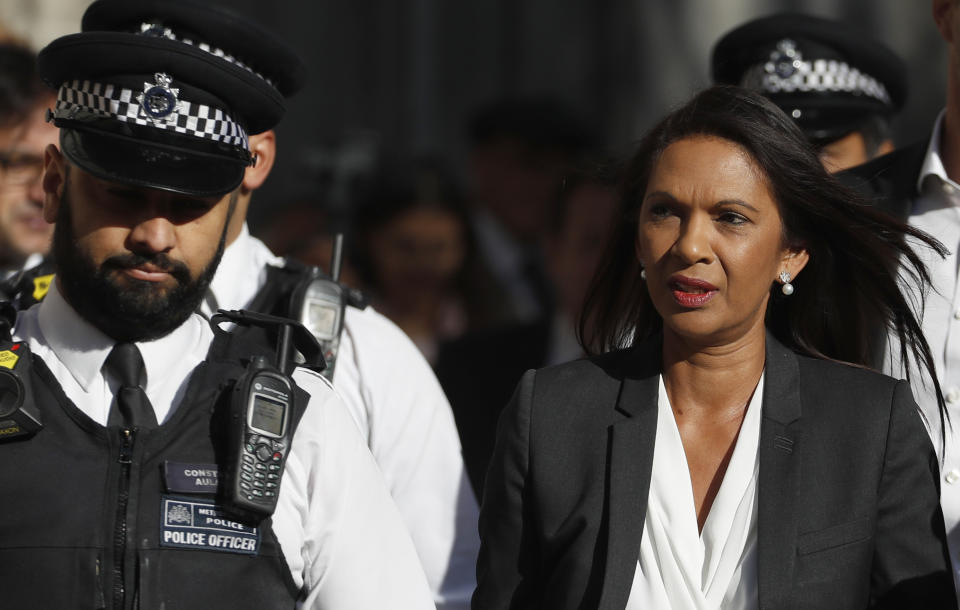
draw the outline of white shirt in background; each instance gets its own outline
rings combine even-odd
[[[467,610],[476,583],[475,574],[479,540],[477,528],[478,507],[465,472],[459,440],[451,408],[430,366],[415,346],[397,326],[370,307],[363,310],[347,307],[333,385],[347,406],[384,477],[418,553],[439,610]],[[267,265],[283,266],[283,259],[273,255],[263,243],[250,235],[245,225],[240,235],[225,251],[204,303],[204,308],[242,309],[250,303],[265,282]]]
[[[907,367],[901,362],[897,337],[890,338],[883,372],[898,378],[906,378],[908,371],[911,388],[922,413],[934,446],[941,458],[941,502],[956,587],[960,590],[960,283],[958,279],[958,251],[960,247],[960,186],[948,177],[940,155],[940,142],[943,120],[942,111],[935,124],[917,184],[920,197],[915,201],[908,218],[909,225],[930,234],[950,251],[944,259],[925,246],[914,248],[926,265],[931,275],[932,289],[924,296],[914,286],[910,286],[923,333],[929,344],[952,426],[946,424],[946,438],[941,434],[939,413],[934,388],[929,376],[912,361]]]

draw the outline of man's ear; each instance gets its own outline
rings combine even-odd
[[[261,186],[269,175],[275,160],[276,152],[276,137],[273,129],[249,137],[250,152],[256,156],[256,161],[254,165],[247,168],[242,183],[242,188],[247,192],[255,190]]]
[[[67,185],[67,162],[55,144],[49,144],[44,151],[44,174],[42,180],[42,186],[44,191],[43,216],[44,220],[49,223],[55,223],[64,191]]]
[[[953,17],[953,11],[957,9],[957,0],[932,0],[932,13],[935,24],[942,38],[949,44],[953,43],[952,21]]]

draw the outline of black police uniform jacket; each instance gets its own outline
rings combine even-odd
[[[936,457],[906,384],[867,370],[797,355],[768,335],[760,437],[757,516],[759,609],[768,610],[896,608],[956,609],[940,505]],[[486,479],[480,519],[481,548],[473,610],[534,608],[623,610],[628,598],[637,565],[645,518],[657,425],[658,378],[662,370],[660,340],[649,340],[629,349],[526,373],[501,418],[495,450]]]
[[[214,539],[204,548],[170,546],[183,536],[169,536],[172,526],[197,525],[198,515],[223,516],[210,512],[216,494],[174,494],[164,475],[165,463],[222,464],[225,449],[219,422],[230,387],[243,371],[227,333],[218,333],[207,357],[192,373],[185,397],[170,419],[155,430],[139,430],[128,438],[118,426],[103,427],[81,412],[68,398],[41,359],[34,356],[26,379],[45,426],[32,438],[0,443],[0,574],[3,580],[0,608],[142,609],[294,608],[298,593],[268,518],[257,525],[234,522],[231,527],[257,533],[238,544],[228,536]],[[297,391],[294,422],[298,422],[307,401],[302,391]]]
[[[871,204],[904,222],[907,221],[914,204],[919,196],[918,185],[919,176],[927,150],[929,141],[922,141],[907,147],[901,148],[856,167],[840,173],[837,176],[844,184],[858,191]]]

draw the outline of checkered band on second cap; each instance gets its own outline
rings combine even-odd
[[[136,33],[148,36],[161,37],[188,45],[220,58],[245,70],[260,78],[272,87],[276,88],[274,82],[236,57],[219,48],[202,41],[196,41],[192,39],[178,34],[168,27],[144,21]]]
[[[778,71],[778,67],[773,60],[760,64],[754,65],[745,72],[740,84],[744,87],[768,93],[818,92],[844,92],[856,95],[865,95],[890,106],[891,99],[884,85],[874,78],[841,61],[820,59],[809,61],[793,58],[789,75],[783,76]]]
[[[222,109],[177,99],[176,111],[161,119],[150,118],[144,111],[138,99],[139,92],[119,86],[85,80],[75,80],[64,83],[60,88],[54,114],[56,118],[76,119],[83,115],[95,115],[144,126],[152,127],[185,135],[240,147],[249,152],[248,137],[243,127]]]

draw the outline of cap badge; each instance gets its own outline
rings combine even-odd
[[[145,83],[143,92],[136,97],[141,109],[147,117],[156,121],[164,120],[171,121],[175,119],[180,103],[178,99],[179,89],[170,87],[173,78],[164,73],[155,73],[155,84]]]
[[[770,60],[765,66],[765,70],[769,73],[774,73],[781,78],[786,79],[794,75],[801,68],[803,61],[802,55],[798,49],[794,41],[790,39],[783,39],[778,42],[775,49],[770,55]]]
[[[157,23],[153,23],[143,22],[140,27],[140,34],[153,37],[162,38],[167,38],[172,40],[176,40],[176,36],[170,28],[161,25]]]

